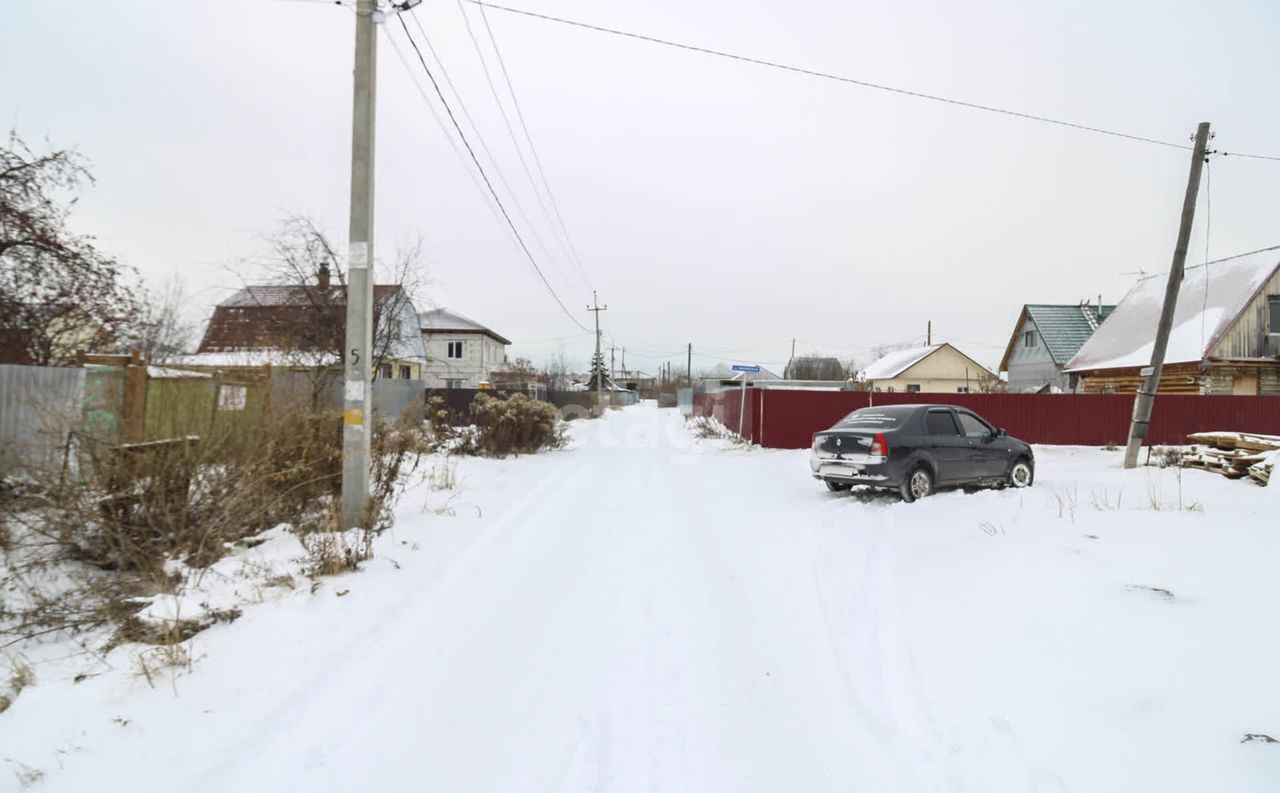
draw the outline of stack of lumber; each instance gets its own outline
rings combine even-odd
[[[1264,486],[1268,484],[1274,467],[1280,460],[1280,437],[1236,432],[1206,432],[1189,435],[1189,439],[1196,443],[1181,459],[1181,466],[1217,472],[1234,479],[1249,478]]]

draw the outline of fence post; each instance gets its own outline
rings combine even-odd
[[[128,444],[145,441],[145,428],[147,381],[147,372],[145,364],[141,359],[139,352],[135,350],[131,353],[128,363],[124,366],[123,433],[123,441]]]

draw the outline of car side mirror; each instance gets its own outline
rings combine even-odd
[[[999,428],[995,430],[995,437],[998,439],[1007,437],[1007,431],[1003,428]]]

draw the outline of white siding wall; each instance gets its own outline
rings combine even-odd
[[[488,380],[490,373],[506,364],[505,346],[488,336],[474,333],[455,333],[442,331],[422,334],[426,342],[427,364],[425,374],[428,388],[446,388],[449,380],[459,380],[459,387],[476,388],[481,381]],[[462,359],[448,358],[449,342],[462,342]]]

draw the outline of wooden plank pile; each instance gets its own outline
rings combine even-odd
[[[1197,444],[1182,456],[1180,463],[1183,467],[1196,468],[1219,473],[1231,479],[1249,478],[1261,485],[1268,485],[1274,467],[1280,459],[1280,437],[1236,432],[1204,432],[1190,435],[1189,439]]]

